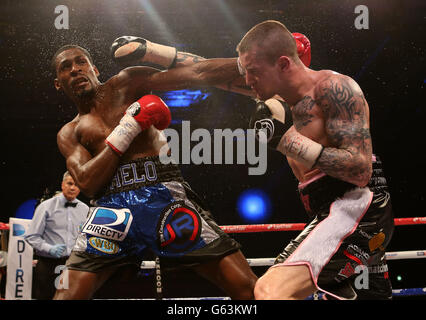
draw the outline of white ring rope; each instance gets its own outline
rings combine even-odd
[[[417,259],[426,258],[426,250],[415,250],[413,251],[407,251],[389,252],[385,254],[386,260],[390,260]],[[250,266],[272,266],[276,258],[248,258],[247,260]],[[142,261],[141,265],[141,269],[155,269],[155,261]]]

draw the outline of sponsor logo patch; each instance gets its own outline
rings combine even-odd
[[[259,139],[259,131],[263,131],[265,133],[268,143],[273,137],[273,136],[275,129],[273,121],[271,119],[265,118],[266,119],[257,120],[254,125],[254,129],[256,130],[256,138]]]
[[[355,273],[354,269],[351,264],[352,263],[347,262],[344,268],[341,269],[338,274],[339,275],[345,278],[349,278],[351,276]]]
[[[379,233],[375,235],[370,239],[368,244],[369,246],[370,252],[372,252],[378,248],[383,251],[385,250],[382,245],[384,243],[385,239],[386,238],[384,233],[383,232],[379,232]]]
[[[117,209],[100,207],[96,207],[93,211],[83,228],[83,232],[96,236],[112,240],[123,241],[125,238],[131,225],[133,217],[129,209],[126,208],[122,209]]]
[[[90,237],[88,241],[91,246],[96,249],[102,252],[109,254],[114,254],[118,252],[119,250],[119,246],[115,243],[111,241],[104,239],[96,237]]]
[[[197,212],[193,209],[183,204],[183,202],[175,202],[168,206],[163,212],[161,216],[157,227],[159,238],[159,246],[163,249],[173,252],[182,252],[192,247],[199,239],[201,232],[201,220]]]

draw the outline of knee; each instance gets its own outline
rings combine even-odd
[[[261,277],[256,283],[254,290],[254,295],[256,300],[274,300],[273,297],[274,290],[271,286],[269,281],[265,280],[265,278]]]
[[[293,290],[289,287],[285,286],[285,287],[270,280],[261,277],[257,282],[254,291],[254,295],[256,300],[297,300],[301,299],[297,291],[298,290]]]
[[[90,299],[96,290],[96,286],[99,282],[99,278],[98,274],[87,272],[71,270],[67,270],[61,274],[60,282],[53,299],[56,300],[86,300]]]

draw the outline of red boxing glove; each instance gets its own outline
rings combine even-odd
[[[309,39],[304,35],[300,33],[292,33],[293,36],[296,42],[298,55],[300,59],[304,64],[307,67],[309,67],[311,60],[311,45]]]
[[[171,119],[171,113],[168,107],[161,98],[155,95],[146,95],[141,98],[127,109],[126,114],[130,115],[140,124],[142,131],[148,128],[153,124],[157,129],[162,130],[166,129],[170,125]]]
[[[142,130],[146,130],[153,124],[157,129],[162,130],[168,127],[171,121],[171,113],[169,109],[162,99],[154,95],[146,95],[128,107],[125,114],[117,126],[106,139],[106,143],[116,152],[121,155],[127,150],[133,140]]]

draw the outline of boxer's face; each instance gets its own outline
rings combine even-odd
[[[70,176],[68,176],[63,180],[62,185],[62,191],[65,197],[68,201],[72,201],[79,195],[80,191],[80,190],[75,183],[72,177]]]
[[[256,48],[240,54],[240,60],[241,66],[245,72],[245,76],[246,84],[251,87],[256,94],[258,98],[264,101],[274,96],[277,92],[277,66],[274,64],[270,64],[262,55],[257,53]]]
[[[99,83],[98,79],[99,73],[96,67],[92,65],[89,59],[82,51],[77,48],[73,48],[64,51],[59,54],[56,59],[56,67],[57,77],[55,80],[55,86],[57,90],[62,90],[71,98],[76,97],[81,98],[89,95],[94,92],[96,87]]]

